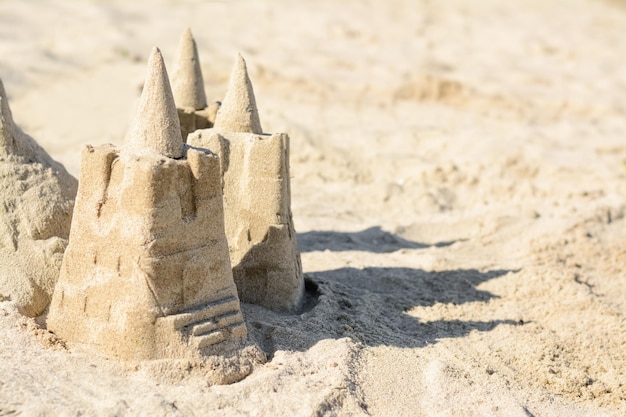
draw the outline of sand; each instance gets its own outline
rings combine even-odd
[[[626,258],[626,139],[625,7],[621,0],[467,1],[290,2],[285,0],[254,2],[61,2],[36,3],[7,0],[0,2],[0,71],[16,122],[76,176],[79,171],[81,144],[122,143],[136,105],[148,54],[153,45],[161,47],[168,67],[175,59],[179,34],[190,26],[197,42],[208,102],[223,100],[234,55],[238,50],[246,59],[264,131],[290,134],[292,207],[308,292],[304,312],[282,315],[254,305],[241,304],[249,332],[269,358],[246,378],[232,385],[214,385],[181,369],[159,378],[151,365],[128,366],[65,343],[45,330],[45,318],[27,320],[8,301],[0,304],[0,415],[173,415],[576,416],[623,416],[626,412],[626,280],[622,271]]]
[[[69,174],[62,165],[55,161],[34,140],[15,125],[3,84],[0,78],[0,190],[0,237],[0,300],[12,302],[24,314],[32,318],[42,314],[49,303],[59,275],[59,269],[68,240],[77,184],[77,180]]]

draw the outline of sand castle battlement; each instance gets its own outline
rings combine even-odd
[[[183,145],[172,95],[160,51],[155,48],[149,62],[147,78],[139,107],[139,115],[128,145],[119,149],[111,145],[88,147],[83,151],[79,188],[70,237],[48,318],[48,327],[65,340],[92,345],[104,353],[128,359],[148,359],[188,357],[222,341],[243,339],[247,335],[231,270],[223,221],[223,207],[219,158],[208,151]]]
[[[286,133],[263,134],[252,87],[244,59],[238,55],[231,76],[226,96],[217,115],[214,128],[195,131],[188,138],[188,144],[212,150],[220,156],[224,191],[225,223],[234,277],[241,300],[276,310],[294,310],[300,306],[304,291],[304,283],[291,210],[291,198],[289,164],[289,137]]]

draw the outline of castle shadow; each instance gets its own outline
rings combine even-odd
[[[363,251],[377,253],[388,253],[397,251],[403,249],[420,249],[432,246],[443,247],[451,245],[455,241],[447,242],[440,242],[431,245],[407,240],[389,232],[384,231],[378,226],[374,226],[359,232],[314,231],[306,232],[297,234],[298,249],[302,252],[322,251],[327,250],[340,252],[341,251]]]
[[[348,337],[370,346],[386,345],[407,348],[423,347],[445,338],[463,337],[472,331],[489,331],[500,325],[520,325],[524,323],[506,319],[481,321],[456,319],[448,320],[422,321],[410,313],[414,307],[428,307],[440,303],[456,305],[473,302],[486,302],[498,296],[476,288],[482,283],[516,271],[498,270],[483,272],[472,269],[433,272],[409,268],[387,268],[372,267],[364,269],[344,268],[307,274],[307,299],[304,310],[298,315],[276,314],[256,306],[244,305],[244,314],[248,319],[250,331],[270,356],[278,349],[305,350],[323,339]]]

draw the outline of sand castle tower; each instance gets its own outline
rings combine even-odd
[[[147,77],[140,101],[138,115],[129,144],[119,149],[111,145],[88,147],[83,151],[79,187],[70,238],[48,316],[48,328],[67,341],[90,345],[104,353],[126,359],[186,358],[206,352],[206,348],[227,340],[241,340],[247,335],[230,266],[223,220],[223,208],[219,159],[209,152],[188,147],[183,143],[173,98],[162,57],[155,47],[149,60]]]
[[[234,278],[242,301],[261,305],[274,310],[296,310],[301,303],[304,287],[303,278],[290,205],[289,138],[286,133],[263,134],[260,123],[253,90],[243,58],[239,54],[232,72],[227,93],[216,119],[214,128],[196,131],[188,137],[188,144],[213,150],[220,156],[223,179],[226,234],[228,239]]]
[[[64,251],[67,245],[77,184],[76,179],[69,174],[62,165],[55,161],[29,136],[25,134],[14,123],[3,84],[0,79],[0,187],[2,191],[0,195],[0,300],[12,300],[23,314],[34,316],[41,314],[48,305],[59,274]]]
[[[220,104],[218,101],[207,106],[207,99],[205,94],[204,85],[196,43],[190,29],[187,29],[180,38],[176,66],[172,78],[172,89],[180,121],[182,138],[186,141],[188,134],[198,129],[212,128]]]

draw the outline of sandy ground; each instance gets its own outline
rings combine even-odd
[[[236,51],[247,59],[264,130],[289,132],[292,142],[293,208],[310,300],[301,315],[280,315],[255,306],[243,305],[248,328],[270,360],[242,381],[228,386],[213,386],[192,377],[165,383],[141,366],[129,367],[62,343],[45,330],[45,321],[22,318],[8,302],[0,303],[0,415],[85,416],[245,416],[622,416],[626,414],[626,279],[622,271],[626,260],[626,8],[621,1],[584,0],[468,1],[240,1],[82,2],[1,0],[0,5],[0,70],[17,123],[77,176],[83,144],[122,143],[136,103],[150,47],[159,45],[170,67],[181,32],[190,25],[198,43],[209,101],[222,99]]]

